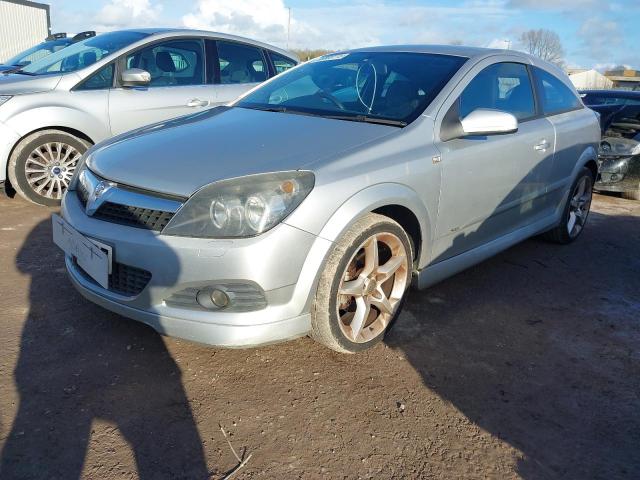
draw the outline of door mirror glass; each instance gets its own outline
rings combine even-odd
[[[465,136],[480,135],[489,135],[513,133],[518,130],[518,119],[512,114],[498,110],[484,109],[476,109],[461,120],[462,129]]]
[[[151,81],[151,77],[150,73],[142,69],[136,68],[130,68],[123,71],[121,77],[122,83],[124,87],[147,86]]]

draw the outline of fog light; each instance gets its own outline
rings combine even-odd
[[[217,289],[213,289],[210,296],[213,303],[215,305],[219,308],[226,308],[229,304],[229,296],[223,290]]]
[[[231,302],[228,294],[223,290],[219,288],[207,288],[197,292],[196,297],[196,301],[204,308],[212,310],[223,309],[229,306]]]

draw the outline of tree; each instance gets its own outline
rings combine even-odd
[[[522,33],[520,40],[527,52],[542,59],[560,66],[563,65],[564,50],[561,43],[560,38],[556,32],[545,29],[538,29],[536,30],[529,30]]]

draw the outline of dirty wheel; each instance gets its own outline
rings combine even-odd
[[[76,166],[82,155],[88,148],[88,143],[66,132],[52,130],[44,130],[29,136],[22,140],[16,147],[11,157],[9,168],[9,176],[12,185],[19,194],[28,200],[35,203],[48,206],[54,206],[59,205],[63,195],[67,188],[75,170]]]
[[[588,168],[583,168],[572,186],[570,195],[566,204],[561,223],[553,229],[545,233],[545,238],[557,243],[566,244],[573,242],[582,232],[586,224],[590,209],[593,192],[593,176],[591,172]]]
[[[375,214],[369,214],[353,224],[336,244],[321,276],[312,313],[312,337],[338,352],[353,353],[366,349],[380,341],[400,311],[410,282],[412,259],[411,243],[406,233],[400,225],[386,217]]]

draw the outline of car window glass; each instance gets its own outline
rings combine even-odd
[[[71,45],[32,63],[23,68],[22,71],[36,75],[41,75],[72,72],[86,67],[136,41],[140,40],[148,35],[146,33],[126,31],[116,31],[102,34]]]
[[[276,74],[281,73],[295,66],[296,62],[291,59],[279,54],[272,52],[268,52],[274,65],[275,70]]]
[[[520,120],[535,116],[535,105],[532,87],[526,66],[518,63],[497,63],[482,70],[469,84],[460,96],[460,115],[462,119],[473,111],[480,108],[498,110],[510,113]]]
[[[84,81],[81,85],[76,88],[76,90],[94,90],[107,89],[112,87],[113,83],[114,64],[110,62],[110,64],[104,67]]]
[[[464,62],[466,58],[443,55],[403,52],[354,52],[350,53],[330,54],[308,62],[278,76],[236,104],[241,107],[262,109],[276,106],[289,112],[301,112],[321,116],[337,116],[357,119],[364,115],[371,119],[376,118],[408,123],[420,115]]]
[[[266,80],[267,76],[267,70],[261,50],[255,47],[231,42],[217,41],[220,70],[220,83],[227,84],[257,83]]]
[[[541,93],[541,100],[543,111],[546,115],[568,111],[574,109],[581,108],[582,104],[580,100],[568,86],[558,78],[542,69],[534,67],[535,74],[538,84],[538,88]]]
[[[174,40],[153,45],[128,55],[125,61],[126,68],[140,68],[150,73],[151,77],[150,87],[200,85],[204,83],[204,70],[203,65],[204,51],[203,42],[199,40]]]

